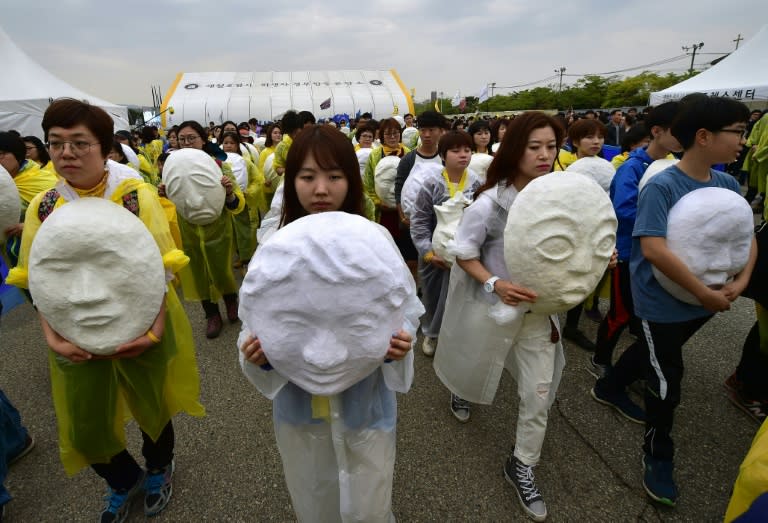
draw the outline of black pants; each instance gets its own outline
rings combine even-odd
[[[141,468],[135,460],[126,449],[111,458],[110,463],[100,463],[91,465],[92,469],[100,476],[105,479],[111,488],[117,491],[125,491],[134,486],[142,473]],[[146,461],[146,470],[159,469],[171,463],[173,458],[174,440],[174,429],[170,420],[161,433],[157,441],[153,441],[147,434],[142,431],[143,444],[142,453]]]
[[[674,456],[674,444],[671,435],[674,411],[680,401],[681,393],[681,383],[684,371],[682,347],[712,316],[704,317],[678,323],[658,323],[642,320],[643,335],[623,353],[603,383],[609,390],[622,391],[635,380],[644,377],[647,382],[645,394],[646,422],[645,440],[643,450],[655,458],[665,460],[672,460]]]
[[[741,358],[736,370],[736,377],[743,385],[747,396],[751,399],[764,400],[768,400],[768,354],[762,351],[760,335],[760,316],[749,332],[743,346]]]
[[[201,302],[206,318],[211,318],[209,317],[220,315],[220,311],[217,303],[213,302],[209,300],[202,300]],[[236,294],[227,294],[223,296],[225,303],[229,303],[233,302],[237,300],[238,295]]]
[[[596,343],[595,362],[605,365],[611,365],[613,352],[623,331],[629,324],[632,331],[639,330],[639,320],[635,317],[631,291],[629,263],[624,261],[619,263],[611,272],[611,286],[610,307],[607,314],[600,324],[598,330]]]

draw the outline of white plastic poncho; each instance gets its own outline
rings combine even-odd
[[[717,187],[708,187],[691,191],[680,199],[669,211],[667,225],[666,245],[702,283],[713,289],[720,289],[742,271],[748,262],[754,235],[754,219],[752,210],[746,200],[734,191]],[[688,304],[701,305],[697,298],[653,266],[652,271],[659,284],[674,297]]]
[[[248,177],[247,166],[242,156],[236,153],[227,153],[227,163],[229,163],[233,176],[243,192],[246,191],[248,183]]]
[[[275,191],[271,203],[269,211],[262,219],[258,230],[257,231],[257,240],[259,244],[266,242],[273,233],[278,229],[281,217],[284,195],[284,184],[280,184]]]
[[[382,158],[376,165],[374,173],[374,185],[376,194],[382,202],[391,208],[396,208],[395,193],[395,181],[397,177],[397,169],[400,162],[400,158],[396,156],[387,156]]]
[[[404,360],[393,362],[380,361],[370,373],[343,390],[327,396],[315,396],[288,379],[278,369],[266,370],[245,361],[240,352],[240,364],[246,376],[264,395],[273,400],[273,415],[276,437],[292,502],[299,521],[349,521],[392,522],[391,495],[395,454],[396,392],[407,392],[413,379],[413,353],[409,352]],[[289,324],[282,326],[285,342],[295,344],[303,354],[305,344],[311,344],[308,358],[321,366],[329,363],[315,353],[325,346],[352,352],[364,346],[368,338],[358,334],[387,323],[392,304],[380,294],[382,282],[392,277],[407,284],[397,316],[403,318],[402,328],[415,337],[419,317],[423,312],[410,273],[401,258],[397,262],[379,257],[382,251],[397,255],[397,248],[384,228],[361,217],[339,213],[323,213],[302,218],[280,230],[259,249],[288,250],[281,264],[257,268],[259,254],[254,256],[241,292],[240,312],[245,324],[237,344],[241,346],[254,322],[252,315],[265,307],[248,305],[252,299],[261,299],[261,292],[272,293],[263,297],[279,317]],[[306,229],[299,246],[283,242],[294,238],[290,228],[295,225]],[[261,276],[273,278],[284,275],[279,285],[259,283]],[[330,289],[335,297],[331,308],[327,296]],[[363,235],[350,234],[349,223]],[[255,287],[249,291],[251,270]]]
[[[599,157],[596,156],[592,157],[586,157],[579,159],[568,166],[565,171],[572,172],[576,172],[592,178],[596,182],[608,193],[610,189],[611,182],[615,174],[615,168],[609,161]]]
[[[404,213],[409,219],[416,199],[426,178],[441,174],[443,167],[441,163],[433,162],[417,162],[409,174],[403,185],[401,192],[401,207]]]
[[[0,165],[0,248],[5,240],[5,229],[19,223],[21,210],[20,197],[14,181],[5,168]]]

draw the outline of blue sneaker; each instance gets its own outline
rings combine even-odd
[[[656,459],[646,453],[643,458],[643,465],[644,469],[643,484],[645,490],[649,497],[657,502],[671,507],[675,506],[678,495],[678,491],[673,478],[673,462],[669,461]]]
[[[598,402],[612,407],[619,412],[622,416],[631,421],[640,424],[644,424],[646,420],[645,411],[630,399],[627,393],[623,391],[617,393],[607,391],[603,379],[598,379],[590,392],[592,397]]]
[[[144,512],[146,516],[154,516],[161,512],[167,505],[172,495],[172,478],[175,467],[175,459],[170,464],[160,469],[154,469],[147,471],[146,479],[144,483],[145,494],[144,503]]]
[[[123,492],[119,492],[108,487],[107,495],[105,496],[106,504],[100,516],[100,523],[121,523],[125,521],[129,514],[132,500],[143,486],[143,475],[137,481],[135,485],[130,490]]]

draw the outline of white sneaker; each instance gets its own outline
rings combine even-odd
[[[436,350],[437,338],[432,338],[425,336],[423,340],[422,346],[422,350],[423,354],[429,357],[433,356]]]

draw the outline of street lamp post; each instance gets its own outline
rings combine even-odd
[[[694,62],[697,51],[703,47],[704,43],[701,42],[697,44],[693,44],[689,47],[690,46],[682,46],[682,50],[686,52],[691,51],[691,62],[689,70],[689,74],[692,74],[694,70]]]
[[[554,72],[559,74],[559,87],[558,92],[562,92],[562,88],[563,76],[566,70],[567,69],[563,66],[559,67],[561,68],[554,69]]]

